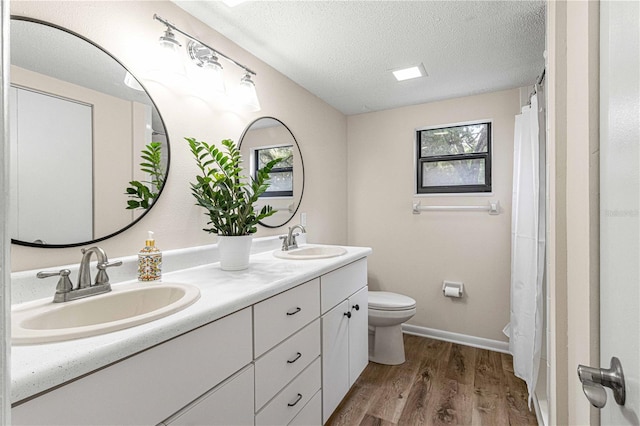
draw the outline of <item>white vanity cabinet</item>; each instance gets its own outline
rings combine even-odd
[[[326,423],[329,418],[368,363],[368,295],[366,258],[321,276],[322,326],[322,392],[323,423]]]
[[[323,425],[368,363],[367,304],[367,269],[366,256],[360,259],[334,270],[326,268],[305,276],[306,283],[292,272],[286,290],[237,305],[240,310],[135,354],[126,354],[118,361],[18,402],[12,409],[13,424],[62,425],[148,425],[175,426],[204,425]],[[202,300],[193,305],[205,310],[207,306]],[[123,339],[115,332],[112,339]],[[78,362],[91,359],[88,354]]]
[[[251,308],[246,308],[92,373],[12,408],[12,424],[17,425],[25,424],[46,425],[157,425],[247,365],[252,362],[252,317]],[[253,380],[250,380],[250,388],[242,389],[247,394],[253,394]],[[214,412],[208,424],[216,424]]]

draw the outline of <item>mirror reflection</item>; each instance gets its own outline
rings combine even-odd
[[[240,141],[240,149],[244,162],[250,162],[243,167],[250,172],[252,176],[269,161],[277,157],[286,159],[278,164],[272,171],[270,175],[270,187],[263,195],[257,205],[258,209],[267,204],[273,207],[276,213],[260,222],[264,226],[273,228],[285,225],[293,218],[299,207],[302,198],[304,187],[304,168],[302,156],[298,143],[289,128],[281,121],[272,117],[262,117],[251,123],[245,130]]]
[[[11,158],[10,231],[14,243],[37,246],[60,247],[82,245],[108,238],[131,226],[149,210],[161,192],[169,166],[169,146],[165,128],[160,115],[151,98],[135,78],[116,60],[98,46],[75,34],[50,24],[20,17],[11,17],[10,153]]]

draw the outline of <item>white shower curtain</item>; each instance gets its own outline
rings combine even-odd
[[[543,333],[543,284],[545,257],[545,190],[544,143],[540,144],[538,114],[538,97],[535,93],[531,98],[530,106],[523,107],[522,112],[515,120],[512,219],[511,286],[511,306],[509,332],[509,347],[513,357],[515,375],[526,381],[528,390],[530,407],[537,381]]]

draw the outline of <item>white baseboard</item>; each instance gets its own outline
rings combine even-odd
[[[424,327],[407,324],[403,324],[402,329],[404,333],[414,335],[455,343],[478,348],[490,350],[503,353],[509,353],[509,346],[507,342],[500,341],[478,337],[451,332]]]

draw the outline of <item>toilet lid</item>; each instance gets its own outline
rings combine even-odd
[[[382,291],[368,291],[368,307],[373,309],[391,311],[413,309],[416,305],[415,300],[407,296],[395,293]]]

